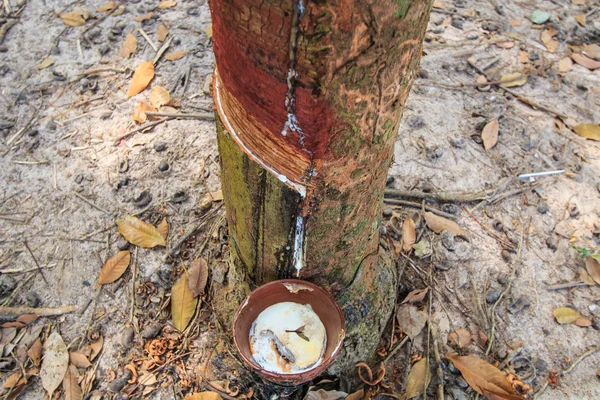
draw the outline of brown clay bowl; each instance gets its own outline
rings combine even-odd
[[[268,283],[254,290],[242,303],[235,315],[233,326],[234,342],[240,355],[248,366],[259,374],[266,380],[277,384],[289,386],[302,384],[312,380],[325,371],[331,364],[341,349],[345,333],[345,323],[342,311],[336,301],[327,291],[307,281],[294,279],[284,279]],[[286,374],[271,372],[264,369],[254,361],[250,348],[249,338],[251,326],[261,312],[270,306],[280,302],[294,302],[302,304],[309,304],[324,324],[327,340],[322,363],[313,369],[299,373]]]

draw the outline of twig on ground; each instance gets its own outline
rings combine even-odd
[[[130,319],[130,323],[137,330],[137,324],[134,323],[135,307],[135,284],[137,276],[137,263],[138,247],[136,246],[132,263],[132,277],[131,282],[132,280],[131,291],[131,300]]]
[[[189,119],[210,120],[214,120],[214,113],[176,113],[154,112],[145,112],[146,115],[152,117],[170,117],[180,119]]]
[[[187,71],[185,75],[185,81],[182,94],[182,97],[185,96],[185,93],[189,85],[189,82],[191,74],[192,67],[193,66],[189,65]]]
[[[81,195],[77,193],[72,191],[71,193],[94,208],[104,213],[109,216],[113,217],[115,216],[106,210],[96,205],[92,202],[86,198]]]
[[[568,289],[576,287],[580,287],[589,286],[587,283],[583,282],[565,282],[567,283],[552,285],[547,287],[546,289],[551,291],[556,290]]]
[[[439,379],[437,387],[437,396],[438,400],[444,400],[444,376],[443,372],[442,363],[439,350],[438,335],[436,329],[431,329],[431,333],[433,340],[434,356],[437,364],[436,373]]]
[[[450,214],[429,206],[427,205],[423,205],[419,203],[396,199],[392,199],[384,198],[384,203],[392,205],[402,206],[420,209],[424,208],[425,210],[433,213],[440,216],[450,219],[454,220],[458,217],[456,215]]]
[[[19,20],[14,18],[10,18],[6,20],[6,21],[0,28],[0,44],[2,44],[6,34],[7,34],[10,28],[16,24]]]
[[[462,209],[469,214],[489,235],[498,241],[505,246],[510,248],[514,248],[514,244],[511,243],[505,240],[496,234],[480,222],[468,209],[464,208]]]
[[[453,202],[464,202],[485,200],[490,198],[489,191],[474,193],[456,194],[440,192],[442,193],[429,193],[418,191],[407,191],[395,189],[385,189],[384,195],[389,198],[401,198],[405,197],[409,198],[428,199],[439,200]]]
[[[76,306],[67,306],[56,308],[43,308],[21,307],[12,307],[0,306],[0,319],[4,319],[11,320],[16,318],[24,314],[35,314],[41,317],[62,315],[76,311],[79,308]]]
[[[93,22],[93,23],[88,26],[81,32],[80,36],[82,36],[90,30],[102,22],[103,20],[112,15],[126,2],[122,1],[116,4],[115,4],[113,8],[109,11],[104,13],[104,15],[99,18]]]
[[[50,286],[44,274],[43,273],[42,269],[36,258],[30,248],[26,240],[24,243],[25,246],[35,263],[38,271],[41,275],[44,281],[48,287]]]
[[[171,42],[173,41],[173,37],[171,37],[168,41],[164,43],[162,47],[158,50],[156,55],[153,61],[154,64],[156,65],[164,53],[170,46]]]
[[[156,126],[171,120],[176,119],[172,117],[167,117],[167,118],[157,121],[152,122],[147,125],[134,129],[116,138],[114,144],[117,145],[121,140],[126,138],[132,135],[133,134],[144,131],[147,129],[152,128]]]
[[[156,45],[155,45],[147,34],[142,28],[138,28],[138,31],[144,38],[153,49],[156,53],[158,50],[158,49]]]

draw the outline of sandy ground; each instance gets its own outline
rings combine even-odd
[[[131,360],[148,355],[149,327],[169,321],[169,311],[163,309],[179,266],[168,254],[174,249],[186,262],[202,252],[200,246],[208,236],[212,245],[201,254],[211,259],[216,280],[222,279],[220,229],[210,233],[202,205],[206,193],[220,189],[214,121],[198,119],[169,121],[119,139],[140,126],[130,118],[135,106],[150,95],[148,90],[128,100],[125,94],[133,71],[142,61],[154,59],[156,52],[138,29],[142,28],[156,47],[162,47],[155,33],[161,23],[169,28],[170,52],[183,50],[189,53],[178,61],[159,60],[152,86],[166,87],[185,113],[200,113],[212,110],[205,83],[215,64],[206,30],[211,18],[205,1],[182,2],[168,9],[157,9],[158,1],[127,1],[123,14],[106,16],[96,10],[104,1],[32,1],[12,0],[3,2],[18,20],[1,42],[0,67],[0,293],[3,305],[41,307],[77,306],[77,312],[38,320],[32,324],[58,330],[72,351],[103,336],[103,350],[87,373],[94,377],[94,394],[109,394]],[[411,290],[425,287],[431,270],[435,285],[430,326],[439,331],[442,353],[456,350],[448,341],[448,334],[462,327],[475,335],[480,328],[489,332],[492,306],[485,299],[510,287],[496,309],[493,357],[538,392],[552,371],[564,371],[586,351],[600,344],[600,290],[595,286],[548,290],[551,285],[577,282],[584,263],[572,246],[598,250],[600,223],[600,146],[556,125],[556,115],[566,116],[579,123],[600,122],[599,74],[576,64],[566,74],[559,74],[557,62],[570,54],[568,45],[589,44],[600,38],[600,13],[595,5],[573,5],[570,1],[506,2],[498,8],[491,2],[443,1],[444,8],[432,13],[420,76],[406,105],[392,169],[392,188],[468,194],[497,189],[504,194],[524,186],[516,178],[519,174],[565,169],[565,174],[541,177],[525,186],[537,186],[476,208],[479,202],[460,202],[457,221],[469,234],[469,242],[456,238],[454,251],[443,245],[440,235],[424,234],[434,251],[430,257],[399,260],[404,279],[399,295],[400,300]],[[159,337],[170,338],[175,354],[186,348],[194,353],[184,362],[164,369],[160,378],[165,385],[126,385],[124,392],[168,398],[199,388],[197,363],[215,356],[226,357],[215,326],[204,312],[189,341],[180,339],[167,324]],[[165,216],[171,226],[167,249],[136,249],[134,264],[119,281],[99,289],[95,284],[100,267],[124,245],[114,225],[115,217],[132,214],[156,225]],[[585,358],[553,388],[547,388],[539,399],[591,399],[600,397],[600,351]],[[411,354],[426,355],[429,348],[424,332],[392,361],[387,381],[397,393],[402,393]],[[560,46],[551,54],[540,41],[540,31],[527,18],[537,8],[551,14]],[[510,72],[528,74],[527,83],[507,93],[497,88],[477,88],[474,84],[479,74],[467,60],[493,81]],[[593,326],[558,325],[553,317],[553,309],[569,305],[593,322]],[[457,399],[474,398],[474,392],[445,366],[447,395]],[[56,16],[77,6],[86,8],[92,16],[83,27],[68,27]],[[484,123],[499,120],[499,144],[486,152],[479,139]],[[129,32],[137,37],[137,51],[127,60],[118,55],[121,45]],[[242,393],[248,393],[237,371],[216,370],[214,379],[242,385]],[[6,378],[20,368],[5,347],[0,369]],[[34,377],[22,398],[43,398],[40,380]],[[484,357],[485,348],[472,341],[459,353]],[[535,110],[513,94],[546,106],[547,110]],[[218,222],[221,211],[216,202],[207,216]],[[578,14],[587,14],[586,28],[575,22]],[[515,43],[510,49],[493,44],[499,40]],[[401,219],[417,210],[396,209]],[[133,19],[150,12],[152,17],[141,22]],[[530,61],[523,64],[521,52],[527,52]],[[54,62],[46,68],[39,64],[48,59]],[[42,267],[44,278],[38,273],[36,263]],[[134,271],[135,294],[131,290]],[[128,334],[134,326],[133,342]]]

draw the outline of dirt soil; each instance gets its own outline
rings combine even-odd
[[[0,370],[4,381],[26,369],[29,380],[4,386],[7,397],[21,391],[21,398],[44,398],[38,365],[26,352],[39,335],[44,342],[52,331],[58,331],[71,352],[83,353],[92,365],[77,362],[80,386],[93,398],[179,398],[192,391],[213,390],[225,397],[251,398],[252,382],[242,372],[220,324],[211,317],[209,302],[202,301],[192,326],[182,336],[172,327],[169,302],[171,286],[188,263],[200,255],[210,261],[212,286],[226,279],[226,240],[221,203],[206,198],[220,187],[214,122],[206,114],[213,110],[207,82],[214,67],[210,35],[210,12],[204,0],[159,8],[159,1],[125,1],[106,11],[97,11],[106,1],[3,1],[0,35],[0,284],[1,306],[58,308],[75,305],[75,312],[39,319],[27,326],[2,328]],[[407,103],[398,137],[389,188],[429,192],[425,204],[454,215],[467,238],[428,230],[417,208],[384,206],[384,244],[401,244],[402,220],[414,215],[419,240],[432,250],[397,257],[402,279],[398,294],[399,304],[411,290],[431,287],[421,306],[430,324],[391,359],[381,391],[402,395],[412,360],[425,355],[436,365],[428,329],[437,332],[441,356],[451,351],[482,358],[513,374],[542,399],[600,399],[600,352],[585,353],[600,346],[600,286],[581,284],[584,263],[574,246],[598,252],[600,225],[600,146],[575,134],[568,126],[600,122],[600,73],[575,63],[567,70],[559,70],[559,62],[581,46],[600,42],[600,12],[593,0],[507,1],[441,0],[431,14],[420,73]],[[129,246],[118,233],[114,219],[129,214],[155,225],[166,218],[170,227],[166,248],[130,248],[134,260],[117,282],[97,287],[98,273],[105,261]],[[165,111],[192,114],[187,118],[134,122],[131,115],[140,101],[149,101],[150,87],[164,87],[179,106]],[[166,42],[168,48],[155,64],[156,75],[147,90],[128,99],[126,93],[134,71],[142,61],[153,60]],[[475,399],[475,393],[455,369],[444,360],[444,382],[447,398]],[[558,324],[552,313],[557,307],[571,307],[592,325]],[[490,83],[516,71],[526,76],[526,83],[503,89],[496,85],[476,84],[483,74]],[[480,135],[485,125],[496,119],[499,125],[498,144],[485,151]],[[118,53],[129,32],[137,39],[137,49],[128,59]],[[74,11],[84,18],[82,26],[68,27],[58,15]],[[535,9],[549,13],[550,21],[535,26],[529,18]],[[556,29],[552,51],[540,41],[542,31]],[[520,181],[518,175],[558,170],[565,172]],[[461,194],[460,201],[439,201],[431,193]],[[461,328],[473,337],[459,344],[452,334]],[[429,396],[434,399],[439,379],[433,367]],[[166,40],[160,42],[156,32],[161,24],[169,30]],[[165,55],[184,50],[184,57],[170,62]],[[382,356],[391,347],[388,336],[382,340]],[[102,351],[96,356],[94,348],[102,337]],[[493,329],[492,348],[485,355]]]

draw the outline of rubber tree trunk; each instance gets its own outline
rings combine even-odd
[[[333,293],[343,309],[348,329],[344,349],[332,372],[337,373],[371,357],[393,310],[396,285],[396,270],[389,256],[379,250],[379,231],[383,193],[404,104],[419,66],[423,37],[429,17],[430,0],[350,0],[328,1],[287,0],[210,0],[216,66],[213,95],[218,113],[217,131],[222,172],[222,185],[230,238],[231,262],[223,285],[215,285],[216,312],[229,328],[235,310],[245,295],[256,286],[275,279],[297,277],[314,282]]]

